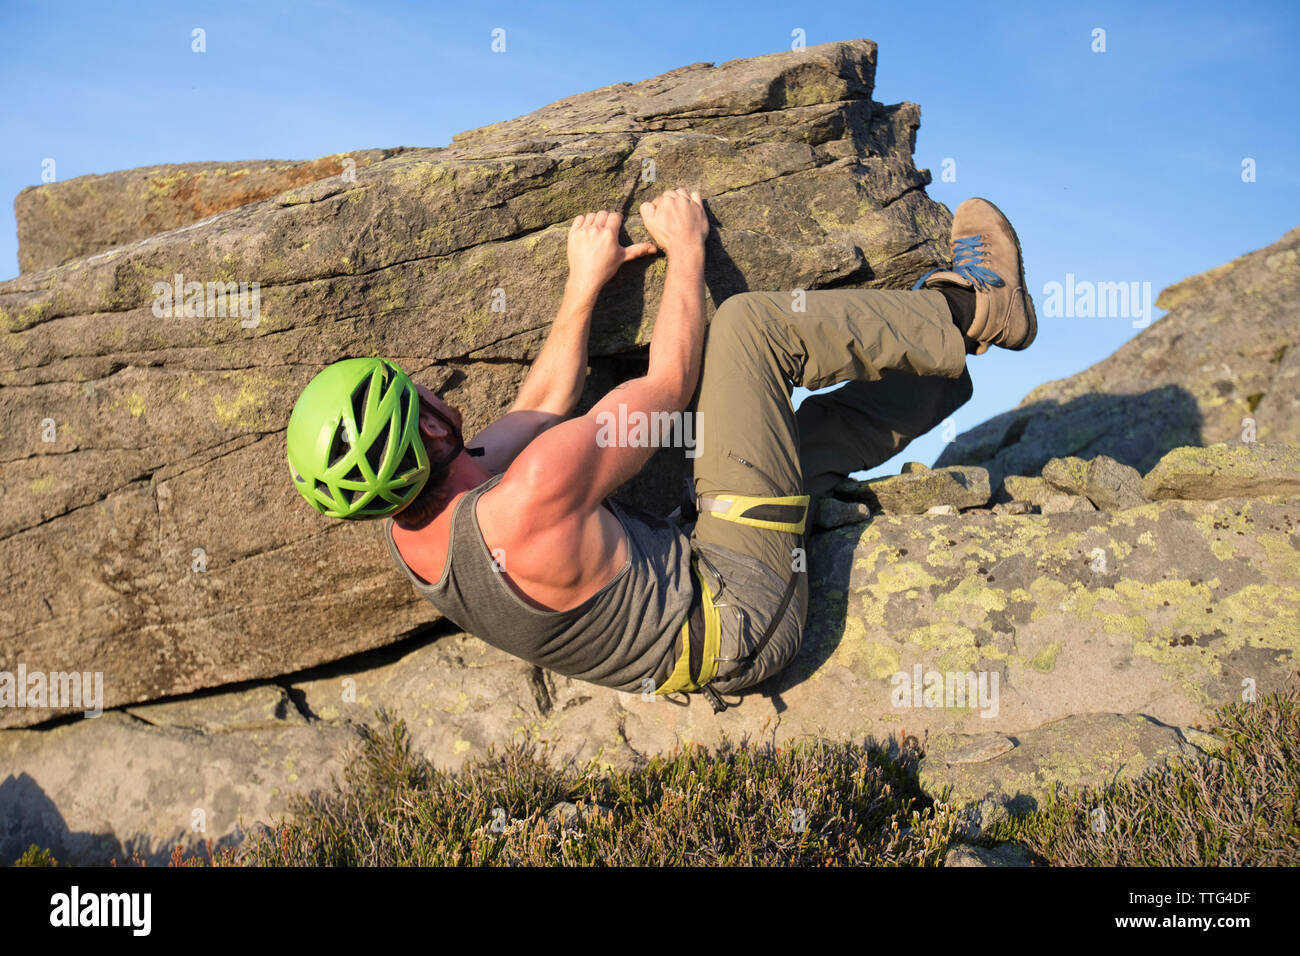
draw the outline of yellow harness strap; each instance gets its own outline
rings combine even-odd
[[[801,495],[771,498],[767,497],[755,497],[736,494],[723,494],[713,497],[700,497],[695,504],[701,514],[708,513],[718,518],[740,524],[764,529],[797,534],[804,534],[810,495]]]
[[[713,497],[697,498],[697,509],[701,514],[707,512],[720,519],[758,528],[803,535],[811,496],[805,495],[768,498],[731,494],[723,494]],[[699,582],[703,628],[703,645],[698,674],[692,674],[690,625],[694,615],[689,613],[681,628],[682,651],[671,674],[654,693],[662,694],[699,691],[716,676],[721,645],[720,636],[720,615],[714,604],[714,594],[698,566],[698,558],[692,555],[692,568]]]
[[[703,645],[698,674],[693,676],[691,666],[691,638],[690,627],[692,615],[688,615],[682,625],[681,634],[682,651],[672,672],[667,679],[654,693],[661,694],[698,691],[716,676],[721,648],[720,633],[720,616],[713,603],[714,595],[698,566],[698,559],[692,555],[692,568],[700,585],[701,607],[703,622]]]

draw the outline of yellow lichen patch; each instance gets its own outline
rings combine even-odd
[[[493,313],[488,308],[479,308],[463,314],[461,325],[461,332],[464,339],[472,345],[479,335],[493,325]]]
[[[1033,607],[1029,615],[1032,623],[1065,608],[1071,590],[1062,582],[1041,575],[1030,584],[1029,592]]]
[[[444,249],[451,248],[455,234],[455,225],[451,222],[439,222],[433,226],[427,227],[415,238],[415,248],[424,251],[428,251],[434,248]]]
[[[884,679],[897,672],[900,666],[899,650],[895,647],[875,641],[861,641],[848,648],[842,663],[861,676],[868,679]],[[839,647],[846,646],[844,642]]]
[[[1039,671],[1046,672],[1053,670],[1058,653],[1064,646],[1063,642],[1053,642],[1040,649],[1030,662],[1030,666]]]
[[[1230,541],[1226,540],[1217,539],[1210,542],[1210,549],[1217,559],[1224,561],[1232,559],[1236,554],[1236,548]]]
[[[404,308],[407,303],[405,293],[406,285],[400,281],[394,280],[376,284],[373,290],[373,296],[381,305],[381,311],[394,311]]]
[[[1124,634],[1132,636],[1136,640],[1140,640],[1146,637],[1150,624],[1142,614],[1126,614],[1118,612],[1094,612],[1093,617],[1100,622],[1107,632],[1113,634]]]
[[[1288,536],[1277,532],[1264,532],[1256,535],[1255,542],[1263,550],[1275,567],[1279,577],[1300,580],[1300,550],[1291,544]]]
[[[862,553],[867,536],[864,534],[858,546],[858,554],[853,563],[853,576],[858,579],[869,578],[875,576],[877,565],[883,555],[886,564],[892,565],[898,563],[899,557],[896,550],[890,546],[879,542],[868,553]]]
[[[1193,524],[1202,534],[1208,537],[1227,534],[1235,536],[1239,532],[1246,535],[1253,534],[1255,530],[1255,523],[1250,513],[1251,509],[1249,502],[1241,502],[1239,507],[1216,501],[1194,518]]]
[[[47,476],[33,480],[29,484],[29,490],[34,493],[42,492],[51,487],[53,482],[51,478]]]
[[[128,409],[132,417],[139,418],[144,414],[146,408],[144,398],[137,393],[132,392],[128,399]]]
[[[1134,607],[1151,610],[1167,605],[1182,613],[1193,607],[1200,611],[1211,598],[1210,588],[1204,584],[1193,585],[1184,579],[1143,582],[1128,580],[1119,580],[1114,586],[1112,593]]]
[[[218,421],[224,426],[249,431],[265,430],[268,426],[263,406],[269,389],[282,387],[286,384],[283,380],[266,378],[256,373],[237,372],[229,374],[226,378],[228,384],[238,386],[238,391],[233,399],[228,399],[218,392],[212,396]]]
[[[1163,510],[1168,506],[1159,502],[1131,507],[1112,514],[1111,519],[1112,526],[1123,526],[1132,527],[1139,521],[1153,522],[1158,521]]]
[[[1049,563],[1055,562],[1070,563],[1080,560],[1080,551],[1085,553],[1089,550],[1083,546],[1085,537],[1093,532],[1089,530],[1073,532],[1062,535],[1054,541],[1041,545],[1037,550],[1037,562],[1039,567],[1043,567]]]
[[[962,579],[951,591],[937,597],[934,602],[936,611],[958,616],[965,610],[974,607],[983,612],[981,617],[991,611],[1005,609],[1007,604],[1006,592],[1001,589],[990,586],[975,574]]]
[[[1076,488],[1083,488],[1087,482],[1087,476],[1088,462],[1076,457],[1069,457],[1061,460],[1060,468],[1065,472],[1066,479]]]
[[[168,192],[175,186],[189,179],[191,175],[185,171],[179,171],[169,174],[162,174],[149,177],[146,181],[148,190],[159,195]]]
[[[949,671],[965,671],[974,669],[980,657],[980,649],[976,647],[974,633],[971,629],[955,623],[945,621],[921,626],[908,632],[907,641],[925,650],[940,651],[934,665],[939,669]]]
[[[891,567],[881,569],[875,582],[867,587],[880,599],[886,599],[891,595],[901,593],[913,588],[927,588],[939,583],[939,579],[934,577],[918,564],[914,562],[901,562]]]
[[[1225,647],[1233,648],[1248,645],[1290,651],[1293,657],[1300,652],[1300,588],[1266,584],[1246,586],[1233,594],[1221,598],[1215,608],[1218,617],[1231,624]]]

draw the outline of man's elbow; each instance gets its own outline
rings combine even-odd
[[[694,384],[678,372],[664,373],[651,373],[645,377],[651,389],[653,410],[669,412],[684,412],[693,398]]]
[[[570,416],[577,404],[581,393],[576,391],[563,393],[551,392],[535,396],[520,396],[511,407],[510,411],[532,412],[547,419],[541,428],[546,428]]]

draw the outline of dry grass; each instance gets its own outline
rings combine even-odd
[[[1053,865],[1129,866],[1300,865],[1300,692],[1293,688],[1252,703],[1229,704],[1217,711],[1212,730],[1230,745],[1215,757],[1193,763],[1172,764],[1131,782],[1103,788],[1059,792],[1038,811],[989,829],[990,839],[1018,841]]]
[[[185,858],[178,846],[171,865],[354,866],[405,865],[750,865],[769,866],[936,865],[965,831],[962,812],[921,792],[916,781],[917,749],[810,742],[786,749],[725,744],[711,752],[696,746],[622,773],[553,763],[540,748],[520,744],[473,761],[454,773],[439,770],[411,751],[404,724],[380,713],[375,727],[368,728],[343,780],[330,792],[294,800],[289,818],[234,849]],[[1300,864],[1300,691],[1293,689],[1254,702],[1228,705],[1218,711],[1211,727],[1229,746],[1214,758],[1173,765],[1109,788],[1060,791],[1037,811],[987,829],[979,843],[1019,842],[1048,865],[1191,866]],[[583,807],[581,817],[563,824],[547,812],[565,800]],[[15,865],[57,865],[48,852],[33,845]],[[1104,812],[1105,827],[1095,828],[1098,807]]]
[[[383,720],[369,733],[344,785],[331,795],[298,801],[292,821],[242,847],[229,861],[261,865],[935,865],[959,826],[954,808],[934,804],[915,787],[915,752],[891,756],[880,750],[818,742],[784,750],[725,744],[713,753],[694,747],[630,772],[602,772],[592,767],[553,767],[539,750],[520,745],[472,762],[455,774],[444,773],[411,754],[403,723]],[[547,819],[547,811],[562,800],[601,809],[565,826]]]

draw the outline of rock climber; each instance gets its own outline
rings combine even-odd
[[[951,227],[952,266],[923,274],[911,290],[846,289],[732,294],[707,320],[704,275],[709,220],[699,193],[675,188],[638,208],[652,242],[621,243],[621,215],[604,211],[575,216],[567,234],[568,278],[556,318],[509,411],[465,443],[460,412],[384,358],[351,358],[329,365],[308,384],[294,407],[287,432],[287,455],[296,488],[323,515],[348,519],[380,518],[389,553],[413,586],[458,627],[525,661],[560,674],[628,692],[667,694],[701,692],[721,711],[727,695],[753,687],[788,666],[799,648],[808,608],[808,579],[804,548],[810,505],[849,473],[884,462],[968,400],[972,388],[965,359],[994,345],[1019,351],[1033,343],[1037,325],[1016,235],[998,207],[978,197],[958,205]],[[663,252],[668,261],[646,374],[616,386],[583,415],[572,416],[586,377],[588,333],[598,293],[626,262]],[[664,518],[618,503],[610,495],[640,471],[657,449],[646,441],[608,441],[610,415],[694,414],[698,441],[688,508]],[[848,383],[791,406],[792,386],[817,390]]]

